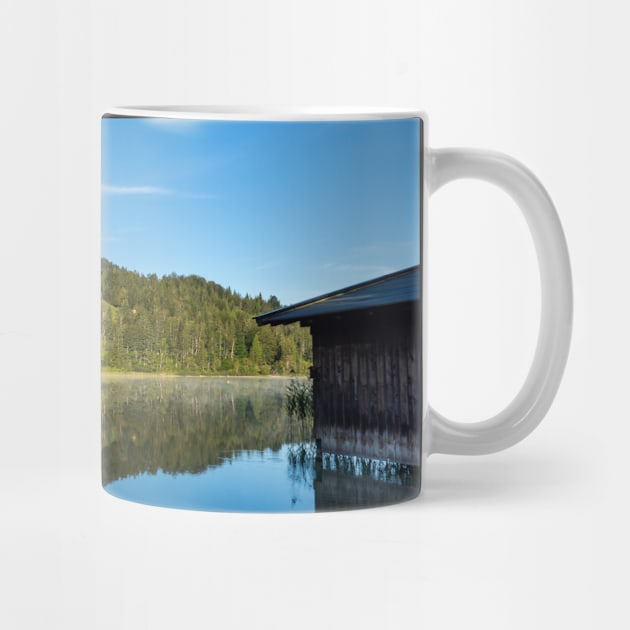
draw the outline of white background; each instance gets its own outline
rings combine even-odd
[[[627,538],[629,409],[628,190],[628,21],[620,0],[523,0],[319,1],[3,0],[0,4],[0,491],[0,627],[5,628],[510,628],[627,628],[628,543]],[[539,174],[556,203],[568,237],[575,282],[575,337],[564,381],[548,417],[527,440],[502,454],[474,458],[430,457],[421,499],[389,509],[299,516],[224,515],[155,509],[115,500],[100,489],[99,378],[99,115],[109,104],[171,104],[398,105],[419,107],[429,113],[431,146],[482,146],[510,153]],[[505,195],[481,184],[463,182],[439,192],[430,204],[429,307],[429,400],[441,412],[459,420],[481,419],[499,410],[517,390],[533,351],[539,301],[534,251],[522,219]]]

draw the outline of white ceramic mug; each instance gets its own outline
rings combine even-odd
[[[232,511],[312,511],[384,505],[418,496],[426,454],[485,454],[505,449],[527,436],[544,417],[557,391],[567,358],[571,334],[572,290],[568,251],[558,216],[549,195],[530,170],[509,156],[484,150],[427,148],[425,115],[416,111],[265,110],[204,107],[122,107],[109,110],[102,118],[103,153],[102,414],[103,485],[113,495],[150,504],[196,509]],[[424,259],[428,197],[446,183],[460,178],[483,179],[508,193],[524,213],[536,247],[541,279],[541,322],[536,350],[529,374],[514,400],[493,418],[470,424],[452,422],[427,405],[424,384]]]

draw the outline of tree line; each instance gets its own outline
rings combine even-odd
[[[103,380],[102,397],[102,467],[104,483],[148,472],[154,474],[160,469],[167,474],[200,473],[209,467],[220,466],[229,455],[251,450],[261,451],[267,448],[277,451],[293,436],[287,415],[283,411],[285,400],[282,390],[269,381],[255,380],[247,384],[203,379],[122,379],[114,377]]]
[[[296,324],[275,327],[267,326],[259,327],[253,319],[255,315],[282,307],[277,297],[243,296],[230,289],[196,275],[183,276],[172,274],[158,278],[156,274],[143,275],[119,266],[103,258],[101,266],[101,367],[111,370],[185,374],[282,375],[306,375],[312,361],[311,331]]]

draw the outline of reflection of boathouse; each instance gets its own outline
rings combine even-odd
[[[415,465],[420,464],[420,439],[419,420],[421,404],[420,370],[420,272],[417,266],[342,289],[296,304],[256,316],[257,325],[280,325],[299,321],[302,326],[310,326],[313,342],[314,438],[321,441],[322,451],[381,459]]]

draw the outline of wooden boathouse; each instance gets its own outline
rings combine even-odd
[[[374,458],[418,466],[420,462],[421,359],[420,346],[420,268],[415,266],[266,313],[256,316],[257,325],[281,325],[300,321],[301,326],[310,326],[313,343],[313,365],[311,375],[313,380],[314,436],[324,452]]]

